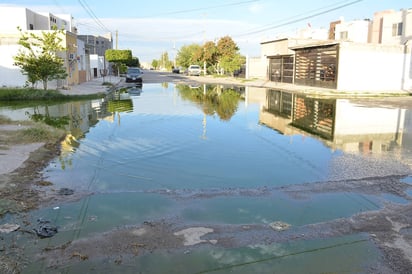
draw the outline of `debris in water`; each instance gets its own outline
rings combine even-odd
[[[205,242],[209,242],[216,245],[217,241],[215,240],[208,240],[210,241],[199,239],[203,236],[214,231],[213,229],[204,227],[191,227],[193,228],[188,228],[174,233],[174,235],[178,236],[183,235],[185,240],[184,241],[184,245],[187,246],[195,245],[201,243]]]
[[[279,221],[276,221],[269,224],[269,226],[273,229],[277,231],[281,231],[289,229],[289,228],[291,225],[287,223]]]
[[[11,224],[5,223],[7,224],[0,225],[0,233],[9,233],[17,230],[21,227],[19,225],[15,224]]]
[[[58,192],[59,195],[71,195],[75,192],[74,191],[73,189],[65,188],[61,188]]]
[[[33,229],[36,234],[41,238],[46,238],[54,236],[58,231],[57,227],[49,223],[51,222],[46,220],[40,219],[37,220],[40,227]]]

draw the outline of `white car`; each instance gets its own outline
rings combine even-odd
[[[201,69],[199,65],[190,65],[188,69],[188,75],[191,76],[200,76],[201,74]]]

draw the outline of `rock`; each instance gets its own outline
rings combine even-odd
[[[7,224],[0,225],[0,233],[9,233],[17,230],[21,227],[19,225],[15,224],[11,224],[5,223]]]
[[[59,195],[72,195],[74,192],[74,190],[67,188],[61,188],[58,192]]]
[[[277,231],[281,231],[289,229],[289,228],[291,225],[287,223],[279,221],[276,221],[269,224],[269,226],[273,229]]]
[[[58,227],[51,224],[50,225],[50,221],[39,219],[38,221],[39,227],[32,230],[37,234],[38,237],[42,238],[46,238],[51,237],[58,233]]]
[[[214,231],[213,229],[204,227],[191,227],[193,228],[188,228],[174,233],[175,236],[179,236],[183,235],[184,237],[184,245],[186,246],[190,246],[205,242],[210,242],[214,244],[218,241],[212,240],[208,241],[200,239],[203,236]]]

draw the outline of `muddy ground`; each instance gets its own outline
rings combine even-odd
[[[408,193],[412,186],[401,179],[411,174],[394,175],[386,174],[380,177],[352,179],[289,186],[278,188],[208,190],[172,192],[157,192],[179,200],[189,200],[206,199],[219,196],[265,196],[278,191],[285,193],[295,199],[301,199],[317,193],[325,193],[348,192],[378,195],[391,194],[402,198],[407,202],[402,204],[388,203],[380,210],[360,213],[349,218],[343,218],[327,222],[313,224],[276,232],[270,225],[217,225],[199,226],[182,224],[175,218],[156,220],[148,220],[140,225],[121,227],[114,230],[99,234],[91,238],[71,241],[59,246],[49,247],[39,252],[37,259],[42,259],[51,269],[82,260],[96,261],[104,258],[118,264],[126,263],[134,257],[154,252],[186,252],[207,245],[219,246],[225,248],[240,247],[252,244],[266,244],[279,243],[296,240],[306,240],[341,236],[359,233],[366,233],[370,239],[382,252],[382,259],[369,269],[364,269],[365,273],[411,273],[412,265],[412,198]],[[50,206],[64,199],[57,192],[46,195],[42,188],[51,186],[42,176],[42,170],[60,151],[60,139],[29,148],[26,152],[27,159],[12,171],[0,174],[0,203],[1,215],[8,213],[22,214],[26,211],[46,205]],[[6,244],[6,234],[0,234],[0,272],[17,273],[23,269],[25,260],[14,252],[20,248]],[[30,229],[33,224],[26,223],[18,230],[10,233],[19,233],[35,241],[36,237]],[[0,149],[0,154],[11,153],[17,146],[9,145]],[[375,104],[384,105],[385,101],[375,100]],[[391,105],[397,104],[395,100],[389,100]],[[82,196],[74,196],[69,199],[78,199]],[[398,103],[406,104],[404,99]]]

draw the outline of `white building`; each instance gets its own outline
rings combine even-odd
[[[371,20],[357,20],[345,22],[346,21],[341,20],[341,22],[335,26],[335,35],[334,39],[341,41],[348,41],[360,43],[368,43],[369,31],[371,24]]]
[[[65,37],[62,37],[64,45],[68,50],[62,53],[61,57],[65,60],[65,64],[68,75],[67,79],[60,81],[52,81],[51,86],[57,86],[78,84],[78,72],[76,63],[78,54],[76,56],[77,46],[76,31],[72,24],[71,15],[56,15],[49,13],[38,13],[23,7],[2,7],[0,10],[0,86],[23,87],[26,83],[27,76],[23,75],[19,67],[15,66],[13,57],[16,56],[21,47],[18,43],[21,35],[19,28],[23,33],[31,32],[41,37],[43,31],[51,31],[54,27],[65,30]]]
[[[389,44],[397,44],[404,45],[408,43],[410,44],[412,39],[412,9],[403,9],[399,11],[389,10],[377,12],[374,14],[372,27],[371,32],[371,36],[370,43]]]

